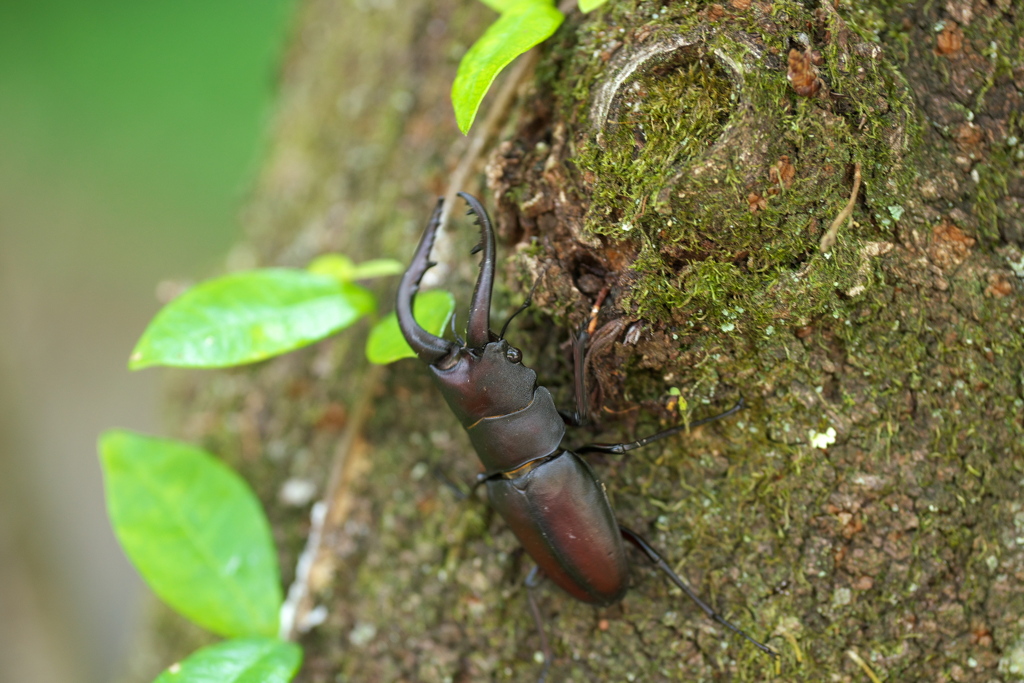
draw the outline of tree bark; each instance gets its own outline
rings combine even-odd
[[[509,334],[564,408],[571,403],[571,369],[563,344],[606,287],[588,366],[604,440],[631,438],[722,411],[742,396],[749,407],[738,416],[629,454],[592,460],[621,522],[645,535],[695,588],[734,622],[781,653],[779,665],[706,618],[636,553],[632,588],[623,603],[597,610],[545,585],[539,599],[556,658],[549,680],[593,680],[1024,681],[1024,363],[1024,256],[1024,9],[1010,0],[828,2],[610,3],[587,16],[574,10],[543,52],[472,185],[489,187],[505,259],[495,312],[513,309],[533,279],[539,280],[534,311]],[[176,432],[233,462],[258,489],[272,518],[288,582],[308,532],[309,506],[291,506],[278,495],[285,480],[302,477],[325,487],[343,430],[356,429],[311,587],[328,620],[300,638],[307,655],[300,681],[434,681],[535,680],[539,643],[521,583],[530,566],[507,527],[479,498],[462,501],[431,472],[468,483],[478,471],[468,440],[414,360],[368,374],[358,330],[257,368],[181,377],[172,392]],[[324,251],[405,259],[466,145],[455,129],[447,94],[459,54],[490,20],[487,9],[460,3],[306,0],[281,77],[281,103],[264,172],[245,216],[251,237],[230,263],[301,266]],[[466,245],[450,252],[473,272],[471,229],[454,222]],[[350,420],[360,398],[373,401],[365,425]],[[583,429],[573,443],[595,440]],[[820,249],[831,229],[835,246]]]

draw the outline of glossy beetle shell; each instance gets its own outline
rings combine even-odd
[[[399,286],[396,311],[402,334],[421,360],[425,362],[446,401],[466,430],[485,469],[488,492],[492,503],[545,574],[575,598],[601,606],[619,600],[626,590],[628,569],[621,534],[603,488],[586,462],[573,452],[560,449],[566,426],[547,389],[537,386],[535,371],[520,364],[521,354],[502,339],[495,340],[489,328],[489,310],[495,263],[494,235],[488,216],[476,199],[461,192],[480,221],[482,257],[480,271],[470,307],[466,342],[456,343],[431,334],[418,325],[412,313],[414,298],[424,273],[430,266],[429,255],[440,223],[441,203],[436,206],[412,261]]]
[[[619,528],[603,488],[586,462],[571,450],[563,452],[514,478],[497,478],[487,481],[487,487],[491,503],[507,522],[523,546],[548,577],[561,588],[579,600],[598,605],[612,604],[623,597],[628,585],[628,567]]]

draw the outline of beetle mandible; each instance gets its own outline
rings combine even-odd
[[[473,252],[482,251],[481,266],[469,309],[466,341],[452,342],[425,331],[413,317],[413,302],[423,275],[433,264],[428,260],[440,222],[443,199],[439,200],[410,265],[403,276],[397,293],[396,311],[401,333],[422,362],[426,363],[445,400],[465,428],[485,470],[476,483],[486,485],[489,499],[544,575],[575,598],[601,607],[620,601],[628,587],[628,567],[623,539],[636,546],[710,617],[774,657],[776,653],[723,618],[695,594],[643,538],[617,523],[603,486],[581,454],[591,452],[622,453],[685,430],[685,424],[627,444],[594,444],[573,451],[562,447],[566,423],[577,424],[585,420],[586,399],[581,343],[576,342],[576,414],[568,417],[557,410],[549,390],[538,385],[535,371],[521,364],[521,352],[490,330],[490,307],[496,257],[494,232],[485,209],[474,196],[460,192],[480,226],[482,240]],[[545,672],[551,661],[538,612],[534,610],[545,651]],[[742,401],[728,412],[689,424],[693,427],[734,413],[742,407]]]

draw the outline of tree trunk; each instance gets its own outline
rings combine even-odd
[[[1024,10],[1012,0],[826,2],[610,3],[587,16],[573,10],[521,88],[508,122],[467,190],[479,190],[485,173],[506,258],[496,301],[510,311],[537,278],[536,308],[508,334],[564,408],[571,406],[571,369],[563,344],[607,287],[587,365],[604,440],[626,439],[727,409],[742,395],[748,407],[740,415],[628,454],[592,459],[621,522],[643,534],[698,591],[731,620],[781,653],[781,681],[1024,681],[1024,387],[1022,297],[1024,222]],[[253,369],[183,376],[174,391],[177,434],[221,454],[255,484],[274,522],[288,581],[308,531],[309,508],[285,503],[278,492],[291,477],[312,480],[324,491],[345,428],[356,428],[311,587],[328,620],[299,639],[307,652],[301,682],[535,680],[539,642],[521,583],[530,565],[508,528],[479,498],[461,500],[431,472],[468,483],[479,470],[466,437],[415,360],[373,374],[362,359],[362,332],[349,333]],[[298,15],[270,157],[246,216],[251,236],[235,263],[302,265],[323,251],[405,259],[466,145],[455,129],[447,95],[458,56],[492,15],[466,3],[306,1]],[[549,680],[772,680],[775,662],[709,620],[638,554],[631,554],[634,584],[623,603],[595,610],[546,585],[538,597],[556,658]],[[473,269],[471,228],[457,220],[452,227],[467,244],[451,253]],[[365,425],[352,418],[361,398],[371,401]],[[580,429],[572,443],[595,440]]]

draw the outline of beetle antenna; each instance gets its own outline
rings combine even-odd
[[[465,347],[466,343],[458,334],[456,330],[456,316],[453,314],[450,318],[450,323],[451,331],[456,340],[460,346]]]
[[[519,307],[506,321],[502,327],[498,336],[498,340],[504,339],[506,331],[513,319],[528,308],[532,303],[532,299],[539,282],[539,278],[534,281],[534,282],[527,296]]]

